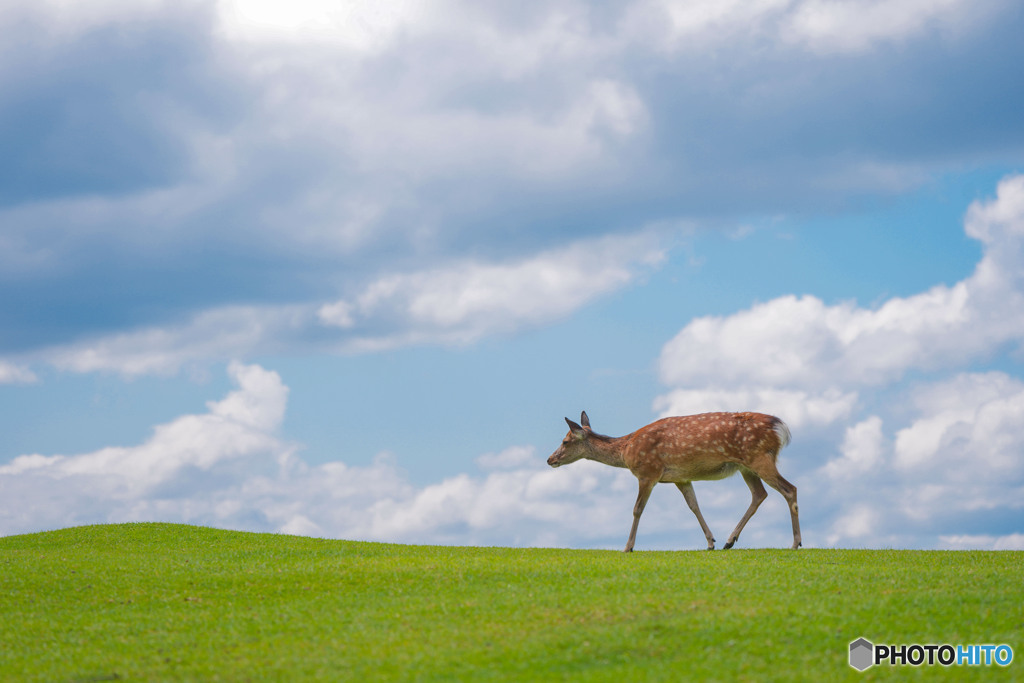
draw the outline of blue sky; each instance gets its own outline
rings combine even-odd
[[[621,435],[666,414],[749,409],[778,414],[794,431],[779,468],[799,488],[805,546],[1024,548],[1024,373],[1024,124],[1023,9],[1009,0],[974,1],[555,2],[512,10],[504,3],[225,0],[188,2],[5,3],[0,27],[0,535],[97,522],[156,520],[345,538],[425,543],[621,547],[636,488],[631,474],[587,462],[552,471],[543,462],[565,433],[563,418],[587,409],[597,431]],[[658,487],[641,525],[637,548],[701,548],[704,536],[674,487]],[[748,490],[737,478],[695,485],[712,531],[726,535],[748,504]],[[788,546],[785,506],[773,491],[740,540],[744,546]]]

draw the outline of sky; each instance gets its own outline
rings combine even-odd
[[[598,432],[618,436],[667,415],[752,410],[780,416],[793,432],[778,468],[799,490],[803,543],[808,547],[1024,549],[1024,71],[1024,7],[1011,0],[732,0],[510,3],[449,0],[207,0],[12,0],[0,13],[0,536],[97,523],[160,521],[344,539],[434,544],[622,548],[629,530],[637,480],[627,471],[585,461],[555,471],[544,463],[583,409]],[[641,520],[636,549],[700,549],[705,537],[675,487],[659,486]],[[725,539],[750,501],[741,477],[694,485],[715,537]],[[786,548],[792,540],[783,497],[772,490],[737,545]]]

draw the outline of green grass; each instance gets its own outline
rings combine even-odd
[[[235,532],[168,524],[90,526],[0,539],[0,679],[53,681],[148,680],[630,680],[874,680],[893,677],[1024,678],[1024,553],[873,550],[753,550],[619,553],[610,551],[406,546]],[[877,643],[1005,643],[1014,647],[1014,661],[1008,668],[874,667],[861,675],[847,666],[848,643],[861,635]]]

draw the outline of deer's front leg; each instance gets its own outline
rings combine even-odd
[[[633,511],[633,520],[630,534],[624,552],[632,552],[634,545],[639,521],[643,511],[654,487],[658,479],[640,479],[638,496]]]

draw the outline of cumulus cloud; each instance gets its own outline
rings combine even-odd
[[[896,433],[894,463],[897,468],[909,472],[925,467],[934,468],[947,473],[950,481],[989,480],[1006,484],[1024,484],[1024,464],[1021,457],[1021,445],[1024,441],[1024,383],[999,372],[966,374],[919,389],[913,400],[921,417]],[[971,462],[973,470],[969,476],[963,477],[957,472],[964,462]],[[985,504],[981,499],[975,504]]]
[[[1005,372],[973,370],[1008,350],[1019,351],[1024,337],[1024,183],[1024,176],[1009,176],[999,183],[995,199],[972,203],[965,217],[965,233],[983,243],[983,256],[971,276],[951,286],[940,285],[917,295],[893,298],[869,309],[847,301],[830,306],[814,296],[784,296],[727,316],[704,317],[690,322],[664,346],[660,360],[661,378],[673,389],[656,399],[653,407],[662,414],[754,409],[779,415],[795,428],[796,482],[812,481],[813,490],[801,489],[803,512],[816,508],[831,520],[823,538],[830,544],[902,545],[927,537],[952,547],[983,525],[1003,526],[1008,534],[1021,531],[1010,519],[1018,519],[1024,487],[1024,463],[1019,454],[1024,439],[1024,384]],[[813,443],[801,452],[801,436],[810,437]],[[904,381],[909,372],[918,377],[912,385]]]
[[[884,543],[884,538],[879,535],[880,522],[882,518],[882,511],[873,506],[865,504],[858,504],[843,512],[831,525],[831,532],[826,538],[829,545],[848,543],[876,546]]]
[[[1024,486],[1024,460],[1020,458],[1021,417],[1024,406],[1024,383],[1001,372],[963,373],[950,379],[919,385],[907,399],[913,410],[908,425],[886,432],[879,416],[872,416],[846,430],[839,454],[818,471],[821,480],[830,479],[827,490],[836,514],[829,536],[829,543],[853,542],[868,545],[903,545],[913,538],[927,537],[938,547],[996,547],[995,536],[970,533],[978,527],[1004,531],[1008,540],[1019,534]]]
[[[443,267],[381,276],[362,286],[352,298],[317,304],[230,306],[203,311],[182,324],[144,328],[45,349],[24,356],[25,362],[41,362],[69,372],[114,372],[128,377],[150,374],[167,375],[212,361],[226,361],[239,354],[274,353],[282,349],[356,353],[420,344],[460,345],[475,341],[485,336],[515,332],[565,317],[597,298],[629,286],[659,266],[665,257],[664,233],[645,232],[638,235],[609,237],[580,241],[518,260],[497,262],[465,259]],[[33,375],[25,368],[9,363],[0,365],[0,381],[29,381]]]
[[[732,315],[697,318],[685,327],[663,348],[660,364],[662,380],[671,385],[740,384],[799,387],[815,390],[836,386],[880,385],[900,379],[908,370],[956,367],[993,354],[1007,344],[1018,346],[1024,339],[1024,289],[1020,265],[1024,258],[1024,176],[1012,176],[1000,182],[995,200],[972,204],[966,219],[966,233],[982,241],[985,254],[970,277],[952,286],[940,285],[911,297],[890,299],[876,308],[863,308],[850,301],[829,306],[815,296],[784,296]]]
[[[845,418],[850,415],[856,404],[857,392],[842,392],[836,389],[827,390],[819,394],[814,394],[804,391],[763,387],[759,388],[716,389],[677,389],[657,398],[654,403],[654,409],[663,417],[674,415],[684,415],[702,412],[753,410],[763,412],[775,412],[786,417],[787,423],[792,427],[799,427],[829,424]]]
[[[882,421],[879,416],[874,415],[846,429],[840,450],[841,456],[828,463],[823,472],[833,479],[846,479],[852,475],[865,473],[876,469],[883,464],[882,459],[885,454],[886,443],[882,428]]]
[[[479,457],[482,475],[461,474],[427,486],[414,486],[392,457],[381,453],[367,466],[351,466],[340,460],[312,466],[300,458],[298,446],[279,437],[289,391],[278,374],[255,365],[231,364],[227,371],[237,387],[221,400],[209,402],[207,413],[183,416],[154,428],[152,436],[142,444],[71,455],[22,455],[0,468],[0,534],[10,534],[78,524],[140,520],[176,521],[232,528],[357,539],[425,543],[482,543],[524,545],[554,545],[603,543],[605,530],[626,526],[632,486],[628,473],[587,463],[568,476],[548,468],[532,447],[515,447]]]
[[[301,458],[301,447],[280,437],[289,391],[278,374],[255,365],[231,364],[227,370],[237,387],[220,400],[208,402],[205,414],[185,415],[156,427],[144,443],[70,455],[25,454],[0,467],[0,534],[24,533],[79,524],[134,521],[168,521],[240,529],[362,540],[417,543],[621,548],[628,531],[637,484],[630,472],[586,461],[555,471],[534,446],[515,446],[478,456],[476,470],[422,485],[413,483],[392,454],[380,453],[367,465],[350,465],[341,459],[314,465]],[[704,547],[703,535],[675,487],[659,487],[644,515],[642,547]],[[734,525],[748,503],[746,487],[735,481],[733,486],[698,487],[705,516],[716,529]],[[777,520],[780,524],[752,524],[746,535],[752,545],[787,544],[788,517],[780,499],[765,502],[760,516]]]
[[[854,384],[880,384],[892,380],[913,367],[931,369],[957,358],[992,351],[991,335],[999,335],[992,342],[1018,338],[1024,327],[1014,322],[997,319],[977,304],[996,303],[995,294],[977,277],[952,287],[938,286],[930,291],[904,299],[892,299],[873,311],[849,302],[828,306],[815,296],[785,296],[727,317],[706,317],[691,322],[665,348],[662,357],[662,373],[666,381],[674,383],[717,380],[731,383],[743,379],[775,384],[787,384],[817,388],[833,383]],[[981,322],[991,322],[988,327],[978,327]]]
[[[129,499],[152,491],[155,486],[166,484],[185,472],[207,472],[219,463],[259,453],[287,453],[286,447],[273,436],[283,418],[288,391],[276,373],[266,371],[259,367],[232,363],[228,373],[240,388],[218,402],[210,402],[208,414],[184,416],[155,428],[152,437],[143,444],[133,447],[109,447],[88,454],[43,456],[38,454],[20,456],[0,468],[0,475],[38,477],[64,482],[70,478],[78,478],[92,489],[91,493]]]
[[[141,520],[171,521],[240,529],[353,539],[421,543],[620,547],[628,528],[637,481],[626,471],[584,461],[559,470],[549,469],[534,446],[516,446],[477,457],[478,469],[425,484],[413,483],[392,454],[380,453],[367,465],[350,465],[341,459],[314,465],[302,459],[300,446],[280,436],[289,391],[278,374],[255,365],[231,364],[227,370],[237,387],[220,400],[208,402],[206,413],[185,415],[157,427],[144,443],[69,455],[24,454],[0,468],[0,534],[20,533],[79,524]],[[799,476],[804,530],[809,545],[1009,548],[1019,545],[1019,528],[1007,520],[1019,519],[1024,495],[1024,470],[1013,446],[1021,440],[1024,384],[1001,373],[964,374],[944,383],[922,385],[910,399],[916,415],[903,429],[887,430],[875,414],[846,429],[838,455]],[[642,522],[643,547],[702,547],[704,537],[674,487],[658,487]],[[739,480],[697,483],[701,507],[713,530],[724,533],[734,525],[749,502],[749,493]],[[749,546],[787,545],[787,512],[780,496],[770,495],[745,535]],[[938,414],[944,419],[937,435],[913,453],[924,460],[910,468],[902,461],[912,437]],[[979,535],[974,529],[993,514],[999,534]],[[789,477],[800,462],[790,454],[782,467]]]
[[[640,274],[661,262],[665,253],[653,234],[625,238],[615,237],[575,244],[512,263],[463,262],[448,268],[382,277],[353,298],[324,305],[318,312],[320,320],[327,325],[350,330],[366,320],[371,328],[376,320],[397,319],[399,329],[391,334],[371,337],[361,335],[350,343],[354,348],[378,348],[420,341],[470,342],[488,334],[508,331],[560,318],[598,297],[626,286]]]

